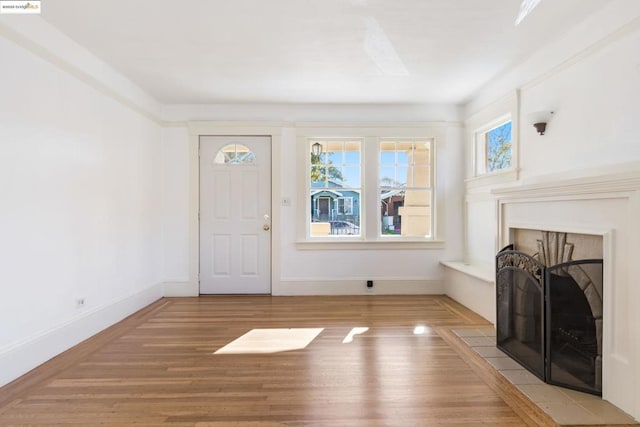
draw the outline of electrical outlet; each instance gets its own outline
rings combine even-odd
[[[76,306],[77,308],[81,308],[84,307],[85,303],[85,299],[84,298],[80,298],[76,300]]]
[[[372,291],[373,289],[374,284],[372,280],[367,280],[366,284],[366,288],[368,291]]]

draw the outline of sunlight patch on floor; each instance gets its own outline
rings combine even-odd
[[[248,354],[275,353],[303,349],[309,345],[325,328],[277,328],[275,329],[254,329],[241,336],[213,353],[214,354]]]
[[[355,327],[351,329],[351,330],[343,340],[342,343],[350,343],[353,341],[353,337],[356,335],[362,334],[368,331],[370,329],[367,327]]]
[[[428,334],[432,333],[431,328],[421,325],[414,327],[413,334],[416,335]]]

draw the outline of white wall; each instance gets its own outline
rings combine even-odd
[[[636,28],[576,63],[538,83],[529,85],[521,90],[521,114],[523,127],[521,134],[521,176],[525,179],[536,176],[612,165],[640,159],[640,149],[637,119],[640,115],[640,48],[640,29]],[[527,117],[530,113],[545,109],[554,111],[544,136],[538,135]]]
[[[276,273],[272,285],[272,293],[281,294],[365,293],[364,279],[380,281],[374,292],[386,293],[419,292],[443,293],[441,260],[462,257],[462,211],[460,207],[463,195],[462,179],[464,172],[463,138],[461,126],[456,122],[457,110],[446,116],[454,121],[437,124],[437,167],[438,204],[444,248],[416,249],[353,249],[337,250],[299,247],[296,242],[300,239],[296,232],[300,209],[304,210],[304,200],[298,200],[300,168],[306,167],[297,160],[299,128],[293,123],[279,122],[279,170],[274,172],[273,206],[278,206],[280,210],[275,210],[273,220],[276,225],[278,244],[274,249],[280,252],[273,259],[281,261],[273,267]],[[190,139],[180,128],[165,128],[163,132],[164,150],[172,159],[165,173],[165,182],[171,182],[171,188],[165,185],[165,206],[173,207],[173,213],[165,218],[165,254],[173,253],[170,261],[168,256],[164,267],[175,276],[177,282],[189,275],[189,262],[184,262],[186,254],[193,261],[193,251],[189,252],[194,230],[185,219],[185,211],[175,206],[183,206],[185,197],[194,191],[191,187],[197,179],[192,178],[189,183],[187,177],[197,173],[197,165],[189,161]],[[343,123],[349,123],[349,119],[366,116],[366,108],[364,112],[357,106],[336,108],[336,111],[324,105],[318,109],[316,117],[320,121],[340,114]],[[194,276],[181,283],[171,283],[166,289],[172,295],[188,294],[185,290],[190,287],[192,293],[196,293]],[[389,121],[402,117],[404,110],[388,108],[386,116]],[[260,106],[245,106],[246,117],[250,120]],[[260,122],[243,123],[242,127],[255,127],[260,134]],[[280,206],[282,197],[291,199],[291,207]],[[368,122],[360,126],[378,125],[378,122]],[[210,120],[221,118],[211,112]],[[278,119],[277,115],[265,113],[272,119]],[[221,123],[222,129],[231,122]]]
[[[163,195],[162,200],[164,261],[164,281],[178,284],[189,281],[189,162],[188,133],[185,127],[167,127],[162,130]]]
[[[40,56],[34,44],[12,36],[12,32],[0,23],[0,45],[2,94],[0,100],[0,252],[2,278],[0,307],[0,386],[161,296],[162,269],[161,172],[160,127],[127,103],[110,96],[104,85],[70,72],[73,66],[47,53]],[[84,306],[78,308],[77,299],[84,299]]]

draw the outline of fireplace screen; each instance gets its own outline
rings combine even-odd
[[[602,391],[602,260],[587,260],[573,261],[547,266],[537,258],[515,250],[503,250],[496,256],[497,335],[497,346],[537,376],[546,382],[600,395]]]
[[[602,392],[602,266],[602,260],[586,260],[566,263],[547,268],[545,281],[547,286],[546,329],[547,368],[546,375],[548,382],[598,394]]]
[[[497,299],[497,344],[499,348],[539,377],[544,379],[545,369],[544,315],[543,266],[532,257],[513,250],[501,252],[498,258],[498,267],[496,279]]]

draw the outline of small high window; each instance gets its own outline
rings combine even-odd
[[[480,175],[510,169],[512,168],[512,123],[510,119],[493,126],[486,130],[480,131],[476,133],[476,175]]]
[[[253,152],[246,146],[238,144],[229,144],[222,148],[216,155],[214,162],[216,164],[228,164],[232,165],[251,164],[255,162],[255,157]]]

